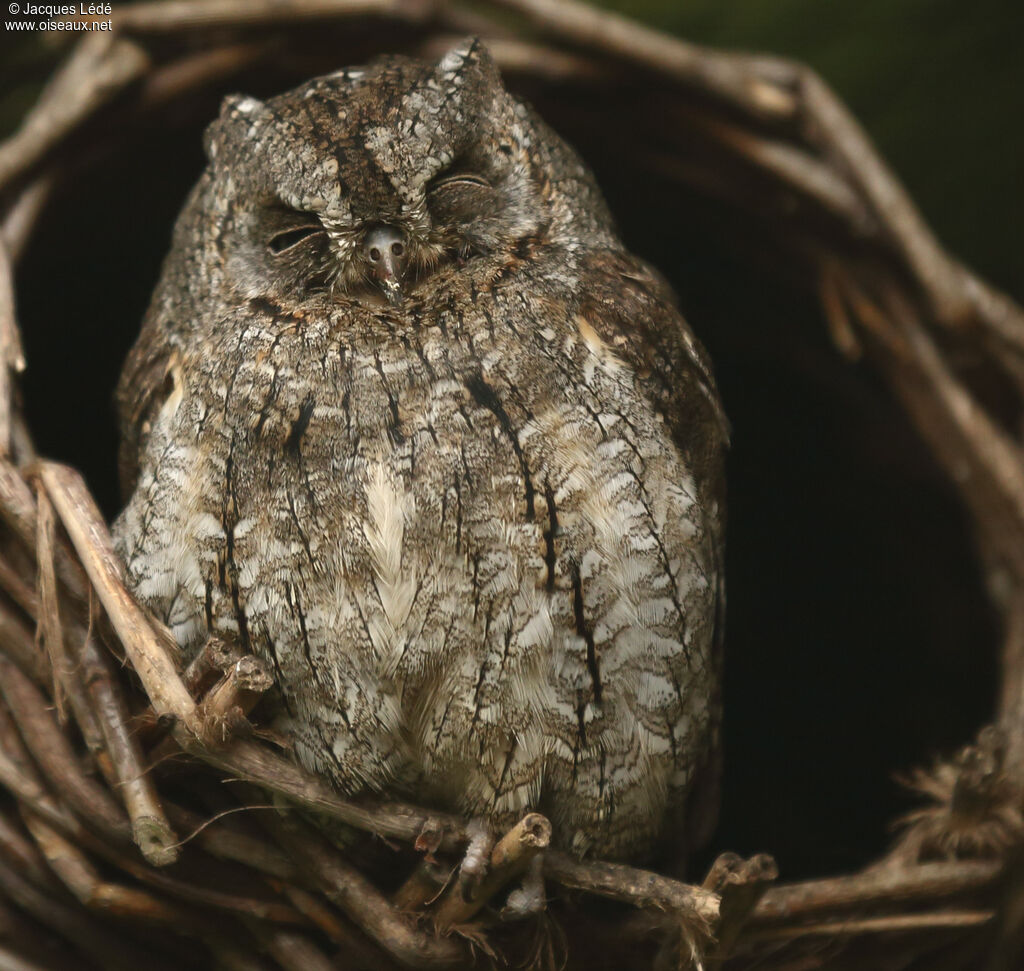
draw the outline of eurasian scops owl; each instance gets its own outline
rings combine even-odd
[[[592,175],[570,147],[506,90],[484,45],[468,40],[434,64],[394,56],[328,75],[267,101],[230,96],[205,136],[209,165],[185,205],[144,325],[118,386],[127,505],[114,527],[130,587],[190,651],[214,633],[271,662],[280,696],[280,724],[300,761],[347,793],[383,792],[507,825],[530,808],[548,814],[562,848],[612,858],[642,858],[663,836],[680,836],[700,778],[712,775],[718,747],[724,420],[707,359],[659,274],[623,248]]]

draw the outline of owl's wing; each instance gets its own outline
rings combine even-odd
[[[603,251],[590,257],[582,275],[589,285],[580,303],[580,313],[606,345],[635,371],[657,411],[661,413],[698,483],[713,492],[720,486],[725,447],[728,442],[728,424],[714,383],[708,355],[677,309],[673,292],[665,280],[643,262],[623,252]]]
[[[604,344],[633,369],[653,406],[662,416],[693,477],[708,516],[717,593],[712,662],[719,671],[714,683],[720,687],[725,600],[723,535],[725,490],[724,461],[730,431],[712,374],[708,355],[677,309],[674,294],[666,281],[645,263],[623,252],[605,252],[593,255],[583,276],[589,284],[581,300],[580,313]],[[715,725],[708,755],[696,774],[686,805],[678,807],[684,843],[691,849],[704,843],[711,835],[717,819],[721,762],[719,729]],[[711,711],[721,711],[720,698],[712,703]]]
[[[139,339],[130,352],[123,368],[116,394],[116,401],[120,426],[119,473],[122,495],[126,500],[134,489],[138,473],[139,458],[148,422],[155,409],[170,392],[172,353],[169,343],[153,321],[147,319]]]

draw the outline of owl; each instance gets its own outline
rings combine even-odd
[[[593,176],[570,147],[506,89],[484,45],[468,39],[434,63],[394,56],[322,77],[275,98],[228,97],[205,136],[208,165],[184,207],[138,342],[130,353],[118,388],[126,505],[113,528],[130,587],[189,652],[215,634],[270,662],[276,682],[278,721],[298,760],[348,794],[382,793],[506,826],[531,809],[547,814],[561,849],[613,859],[641,859],[662,844],[695,837],[695,805],[709,806],[718,746],[725,422],[709,364],[661,276],[622,246]]]

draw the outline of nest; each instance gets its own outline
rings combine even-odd
[[[420,968],[478,966],[790,969],[1016,967],[1024,950],[1024,881],[1020,867],[1024,766],[1024,459],[1019,440],[1024,392],[1024,313],[944,251],[846,108],[810,69],[777,58],[728,54],[700,48],[581,5],[555,0],[490,0],[468,11],[430,0],[160,0],[115,8],[112,34],[89,33],[75,46],[17,132],[0,149],[0,698],[0,963],[13,968]],[[533,813],[493,842],[460,819],[413,805],[346,799],[295,764],[247,718],[271,681],[255,658],[240,658],[214,639],[185,667],[168,635],[126,592],[103,517],[78,471],[37,458],[16,375],[26,367],[14,311],[13,272],[52,193],[103,150],[115,151],[123,128],[184,111],[208,119],[219,92],[281,68],[294,81],[387,51],[435,55],[466,32],[483,36],[504,72],[523,88],[556,90],[577,125],[602,138],[616,92],[632,119],[628,152],[617,161],[641,181],[651,175],[732,217],[742,255],[771,255],[788,282],[816,293],[835,350],[878,374],[951,481],[973,529],[1002,632],[1000,687],[989,727],[950,758],[908,774],[904,782],[921,797],[888,853],[858,872],[780,886],[771,856],[719,855],[698,884],[619,864],[575,860],[550,844],[548,821]],[[511,886],[543,876],[549,905],[546,918],[517,921]],[[307,821],[308,813],[373,836],[340,849]],[[467,846],[491,857],[483,877],[456,867]]]

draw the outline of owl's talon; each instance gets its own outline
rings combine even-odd
[[[464,900],[469,901],[474,899],[488,870],[491,852],[494,846],[495,839],[489,826],[481,820],[472,820],[467,828],[470,839],[459,870],[458,887]]]
[[[526,872],[519,886],[509,894],[504,907],[500,913],[502,921],[515,921],[542,914],[546,909],[546,896],[543,875],[543,852],[531,859]]]
[[[468,898],[465,894],[467,887],[463,882],[461,871],[458,883],[443,899],[435,915],[435,922],[439,929],[448,930],[469,920],[506,886],[530,868],[535,858],[539,857],[550,843],[551,825],[546,817],[538,813],[528,813],[496,843],[490,853],[484,855],[487,871],[474,893]],[[470,851],[479,856],[484,843],[471,828]]]

